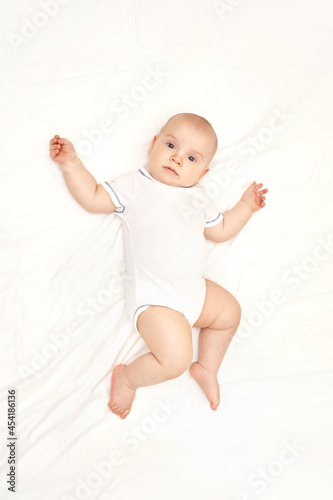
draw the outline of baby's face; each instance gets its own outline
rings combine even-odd
[[[177,187],[190,187],[197,182],[204,175],[208,172],[208,165],[215,153],[214,146],[214,141],[211,134],[207,131],[198,127],[179,117],[175,117],[161,134],[154,137],[149,153],[149,169],[151,176],[160,182]]]

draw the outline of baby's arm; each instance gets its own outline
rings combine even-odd
[[[241,230],[249,220],[254,212],[266,206],[263,200],[267,199],[263,195],[268,192],[268,189],[260,190],[258,189],[264,185],[254,182],[243,194],[240,201],[231,209],[223,213],[223,219],[219,224],[205,229],[204,234],[205,238],[215,242],[223,242],[229,240]]]
[[[109,195],[102,185],[96,183],[95,179],[89,171],[84,166],[81,160],[77,157],[72,143],[66,139],[56,135],[50,142],[50,157],[59,164],[67,186],[69,190],[78,203],[89,212],[100,213],[107,213],[112,212],[117,208],[113,203]]]

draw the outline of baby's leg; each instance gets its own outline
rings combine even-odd
[[[220,402],[219,391],[219,385],[217,379],[217,375],[218,371],[231,340],[239,325],[241,316],[241,309],[239,303],[232,294],[218,284],[206,279],[206,297],[202,311],[197,321],[193,326],[201,328],[199,339],[199,351],[198,362],[193,363],[190,368],[190,372],[192,376],[198,383],[210,402],[211,408],[215,411]]]
[[[139,315],[137,322],[138,331],[151,351],[141,356],[128,365],[117,365],[113,371],[111,386],[111,393],[109,405],[111,411],[124,418],[128,415],[137,388],[157,384],[179,376],[189,367],[193,358],[192,337],[192,330],[184,315],[172,309],[161,306],[151,306]]]

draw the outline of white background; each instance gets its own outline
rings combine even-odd
[[[332,491],[333,344],[332,337],[332,258],[333,254],[332,199],[333,114],[332,9],[329,0],[310,1],[248,0],[156,0],[76,0],[57,2],[15,0],[1,7],[1,181],[0,185],[1,339],[1,498],[14,498],[7,488],[7,389],[16,388],[17,444],[16,500],[67,500],[72,499],[159,500],[310,500],[329,497]],[[238,235],[222,245],[208,242],[205,275],[230,291],[242,305],[242,322],[220,368],[221,404],[215,413],[188,372],[175,380],[137,390],[130,415],[123,421],[108,410],[111,371],[117,363],[128,363],[148,350],[126,315],[123,279],[125,267],[121,221],[113,214],[89,214],[71,197],[59,168],[49,157],[49,140],[56,134],[70,139],[88,170],[101,182],[144,165],[152,138],[172,114],[189,111],[206,117],[216,130],[220,144],[209,174],[203,180],[222,212],[231,208],[254,180],[269,189],[265,208],[256,213]],[[198,329],[193,329],[194,361],[197,355]],[[111,131],[100,132],[105,119],[114,125]]]

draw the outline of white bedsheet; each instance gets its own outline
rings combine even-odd
[[[23,500],[67,500],[71,499],[126,500],[310,500],[332,496],[332,425],[333,409],[332,272],[333,238],[332,181],[333,83],[331,7],[329,0],[314,2],[266,0],[168,0],[30,1],[16,0],[1,7],[1,181],[0,185],[1,331],[1,498]],[[121,221],[113,214],[90,214],[70,195],[58,165],[49,158],[49,141],[56,133],[71,140],[83,162],[99,183],[143,166],[153,136],[172,114],[185,111],[204,115],[218,133],[219,147],[209,176],[202,180],[223,212],[231,208],[254,180],[269,189],[266,207],[254,215],[238,236],[223,244],[208,242],[205,275],[230,291],[242,305],[242,321],[220,369],[221,405],[215,413],[187,371],[178,379],[138,390],[129,416],[124,421],[108,410],[111,371],[117,363],[128,363],[148,350],[126,314],[123,278],[125,267]],[[8,490],[9,456],[7,420],[7,390],[16,390],[16,495]],[[193,329],[194,361],[197,357],[198,329]]]

